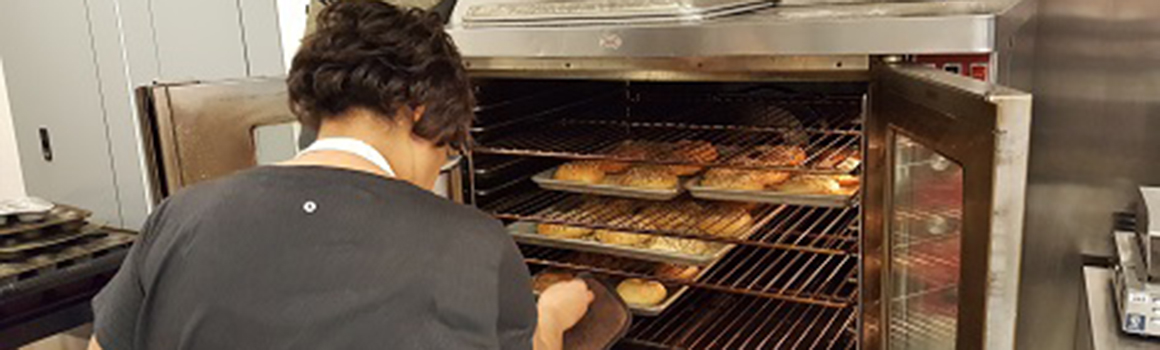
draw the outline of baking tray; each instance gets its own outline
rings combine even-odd
[[[820,207],[847,207],[853,204],[858,196],[859,191],[846,195],[797,194],[786,194],[771,190],[759,191],[726,189],[700,186],[700,177],[686,183],[686,187],[692,196],[697,198],[711,200],[770,203]]]
[[[86,241],[60,249],[49,250],[31,258],[9,262],[0,261],[0,284],[7,284],[36,277],[43,273],[104,255],[111,251],[119,249],[127,249],[138,236],[133,233],[109,228],[107,236]]]
[[[78,231],[66,232],[43,237],[33,240],[21,242],[14,245],[4,246],[0,247],[0,259],[7,260],[23,258],[33,252],[57,246],[80,240],[84,238],[105,234],[106,232],[97,226],[87,226]]]
[[[636,305],[626,304],[634,315],[653,317],[658,316],[683,296],[691,287],[680,285],[667,285],[666,283],[665,287],[667,291],[674,287],[677,291],[668,293],[665,300],[659,304],[647,307]],[[606,281],[609,288],[613,293],[617,293],[616,288],[622,280],[627,278],[604,276],[599,277],[599,279]],[[559,269],[547,268],[536,274],[552,271],[571,271],[567,269]],[[699,272],[697,278],[700,278],[708,268],[702,266],[702,272]],[[538,296],[541,292],[533,291]]]
[[[701,255],[695,255],[676,252],[661,251],[638,247],[606,244],[595,240],[594,238],[576,239],[549,237],[537,233],[537,227],[538,223],[517,221],[506,226],[515,241],[527,244],[611,255],[649,261],[686,265],[707,266],[718,260],[737,245],[717,242],[707,242],[710,246],[711,254]],[[747,237],[759,228],[762,224],[758,223],[742,237]]]
[[[667,283],[658,279],[652,279],[664,284],[667,291],[676,290],[675,292],[670,292],[664,301],[656,305],[645,307],[627,304],[634,315],[653,317],[658,316],[666,310],[682,297],[691,287],[674,283]],[[600,279],[605,280],[608,284],[612,292],[616,293],[616,287],[627,277],[600,275]],[[707,266],[700,266],[697,275],[692,278],[689,282],[698,282],[715,266],[715,262]],[[580,272],[583,270],[575,270],[566,268],[554,267],[548,267],[541,270],[537,275],[545,272],[554,271],[561,271]],[[533,292],[538,295],[538,291]]]
[[[659,201],[670,200],[684,192],[684,186],[680,183],[687,180],[681,179],[676,187],[669,189],[647,189],[607,184],[592,184],[557,180],[552,177],[557,168],[552,168],[539,173],[531,178],[543,189],[550,190],[630,198]]]
[[[64,205],[56,205],[48,214],[44,221],[27,223],[15,222],[10,221],[7,225],[0,226],[0,237],[18,234],[26,234],[51,228],[62,226],[66,229],[73,228],[71,229],[79,228],[92,213],[82,209]]]

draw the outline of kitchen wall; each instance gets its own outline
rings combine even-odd
[[[3,57],[0,57],[0,198],[22,197],[25,193],[24,185],[13,127],[12,117],[4,75]]]
[[[1137,185],[1160,185],[1160,65],[1160,0],[1042,0],[1039,9],[1040,23],[1035,66],[1035,98],[1028,186],[1018,345],[1018,349],[1072,349],[1081,281],[1081,254],[1111,255],[1112,213],[1133,207]]]

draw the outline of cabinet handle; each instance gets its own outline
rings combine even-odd
[[[53,162],[53,153],[50,135],[47,127],[43,126],[39,128],[39,135],[42,154],[45,161],[49,162]]]

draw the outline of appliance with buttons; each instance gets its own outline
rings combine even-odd
[[[1115,290],[1114,298],[1120,317],[1121,328],[1125,333],[1150,336],[1160,336],[1160,187],[1140,187],[1136,216],[1136,232],[1124,231],[1114,232],[1118,258],[1118,264],[1115,268],[1116,275],[1112,282]]]

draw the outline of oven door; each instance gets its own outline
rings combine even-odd
[[[205,82],[158,84],[139,88],[137,92],[144,144],[151,176],[151,190],[156,203],[185,187],[259,165],[272,164],[294,157],[302,144],[312,142],[315,135],[299,126],[289,107],[285,79],[271,77]],[[456,156],[442,168],[434,190],[436,194],[462,203],[462,168]]]
[[[884,64],[873,67],[867,121],[867,172],[863,246],[864,252],[863,343],[867,349],[1013,349],[1020,256],[1031,102],[1030,94],[921,66]]]
[[[137,90],[143,138],[147,155],[155,201],[159,201],[183,188],[261,164],[279,161],[294,155],[297,149],[293,139],[295,119],[289,108],[284,80],[272,78],[259,78],[209,82],[159,84],[141,87]]]

